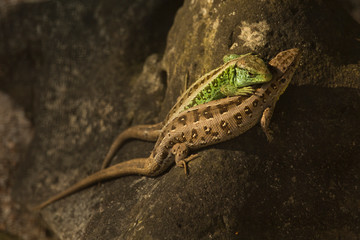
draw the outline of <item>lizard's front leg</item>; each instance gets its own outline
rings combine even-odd
[[[231,85],[225,85],[221,87],[220,90],[221,93],[226,96],[244,96],[253,94],[255,91],[255,89],[253,87],[249,86],[239,88],[235,86]]]
[[[120,133],[112,144],[104,160],[103,161],[101,169],[103,169],[107,167],[111,160],[112,159],[119,148],[125,141],[132,138],[137,139],[139,139],[147,141],[156,141],[160,133],[163,126],[163,122],[151,125],[143,125],[133,126]]]
[[[187,163],[195,158],[199,157],[198,156],[198,154],[195,154],[188,156],[189,150],[185,143],[177,143],[172,147],[171,152],[175,157],[175,162],[177,166],[185,168],[184,169],[186,175],[187,173]]]

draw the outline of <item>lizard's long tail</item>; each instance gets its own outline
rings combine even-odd
[[[121,145],[127,140],[132,138],[139,139],[147,141],[156,141],[160,133],[163,126],[163,122],[151,125],[140,125],[131,127],[120,133],[112,144],[102,164],[101,169],[105,169],[108,165],[115,154]]]
[[[149,172],[151,172],[151,162],[149,158],[140,158],[136,159],[133,159],[125,162],[119,163],[108,168],[99,171],[83,179],[56,195],[52,197],[38,205],[32,208],[32,210],[39,210],[48,205],[73,193],[80,190],[99,182],[113,178],[128,175],[138,174],[141,175],[149,175]]]

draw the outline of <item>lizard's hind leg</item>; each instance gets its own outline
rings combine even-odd
[[[107,167],[119,148],[126,140],[131,139],[139,139],[147,141],[156,141],[160,133],[163,126],[163,122],[151,125],[143,125],[133,126],[120,133],[110,147],[110,148],[102,164],[101,169],[103,169]]]
[[[183,143],[177,143],[172,147],[171,152],[175,157],[175,162],[177,166],[185,168],[184,169],[185,174],[187,174],[187,163],[195,158],[199,157],[198,156],[198,154],[195,154],[188,156],[189,152],[189,148]]]
[[[268,142],[270,142],[273,140],[272,131],[273,130],[269,129],[270,121],[273,114],[274,108],[275,108],[275,104],[272,105],[272,106],[265,109],[261,118],[260,123],[263,130],[267,138]]]

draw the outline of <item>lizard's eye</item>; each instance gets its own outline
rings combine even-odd
[[[253,76],[257,75],[250,72],[248,73],[250,77],[255,77]]]

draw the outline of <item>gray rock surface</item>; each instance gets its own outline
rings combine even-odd
[[[26,117],[22,108],[13,102],[9,96],[0,91],[0,240],[13,240],[21,239],[14,235],[14,233],[24,239],[51,239],[46,237],[46,232],[41,224],[33,214],[25,210],[23,206],[14,201],[12,194],[14,190],[13,186],[15,181],[14,177],[14,173],[19,163],[24,156],[31,141],[34,132],[30,122]]]
[[[300,1],[186,1],[177,13],[165,44],[165,35],[172,20],[165,7],[165,1],[138,1],[134,3],[119,3],[115,1],[98,1],[49,2],[25,7],[8,16],[3,32],[12,37],[7,46],[14,51],[3,71],[13,73],[12,82],[3,82],[2,87],[24,105],[35,126],[36,134],[29,152],[18,171],[14,196],[24,204],[37,203],[97,170],[111,142],[118,133],[131,125],[158,122],[164,117],[184,87],[184,82],[192,83],[198,77],[219,65],[224,54],[255,52],[268,61],[278,52],[289,48],[298,47],[303,51],[302,61],[292,83],[278,103],[272,121],[275,140],[268,144],[259,127],[255,127],[236,139],[199,151],[200,157],[189,164],[189,176],[184,175],[183,170],[175,167],[157,178],[130,176],[94,186],[53,204],[40,212],[53,232],[61,239],[303,239],[357,239],[360,235],[360,193],[359,188],[360,130],[358,126],[360,118],[360,65],[359,24],[355,22],[333,1],[304,3]],[[154,144],[132,141],[122,147],[113,163],[147,155]],[[154,17],[159,18],[157,26],[153,21]],[[20,28],[24,31],[9,31]],[[3,49],[1,56],[7,56]]]

